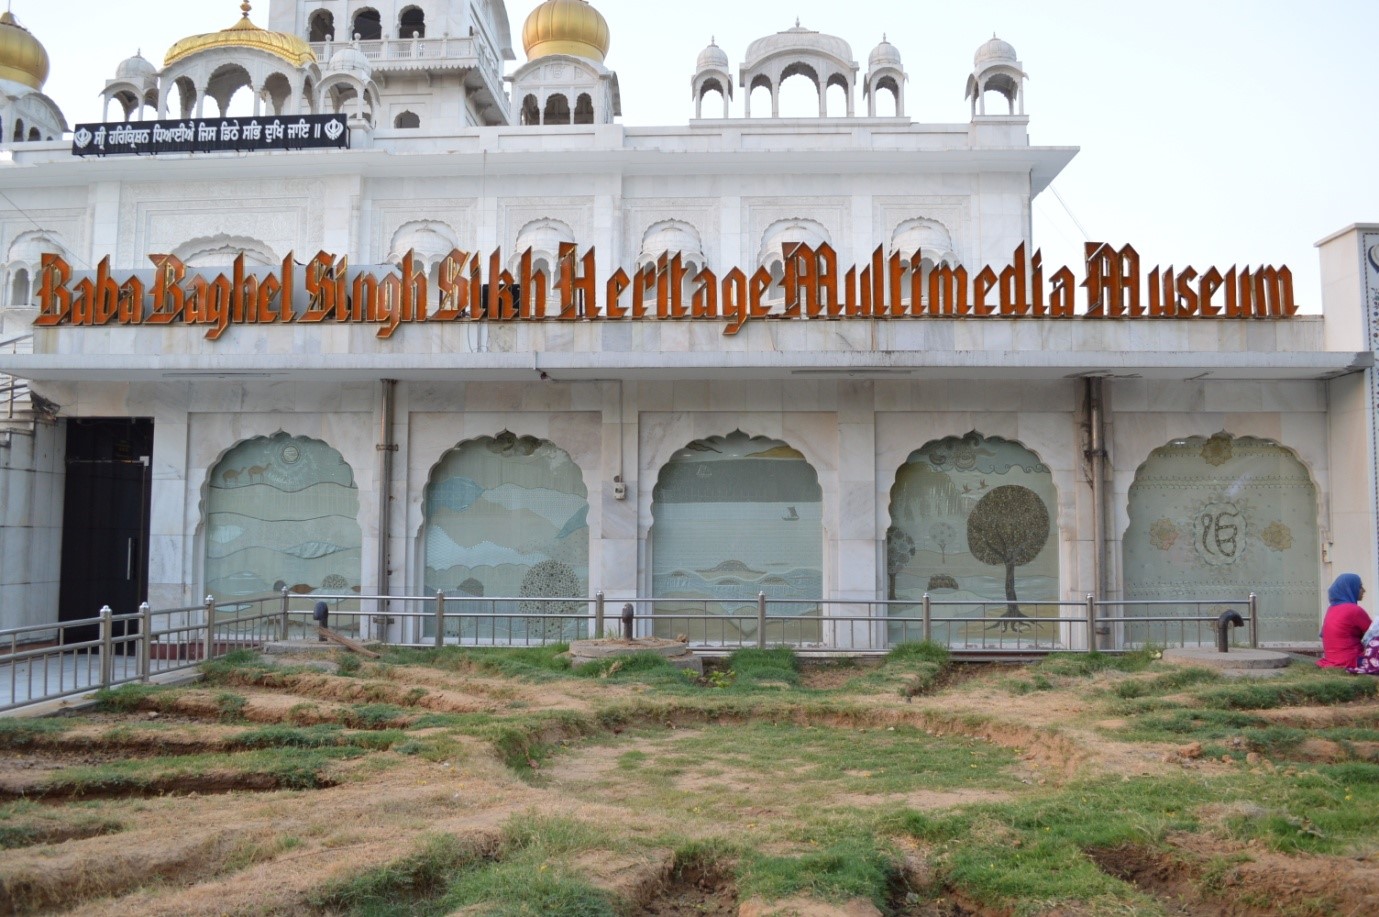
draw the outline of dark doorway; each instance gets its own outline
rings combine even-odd
[[[147,597],[153,420],[136,418],[98,419],[68,419],[67,424],[66,470],[59,611],[60,622],[97,617],[102,606],[109,605],[116,614],[132,614]],[[96,639],[99,629],[92,627],[67,632],[69,642]],[[137,631],[132,621],[128,628],[116,626],[116,636]]]

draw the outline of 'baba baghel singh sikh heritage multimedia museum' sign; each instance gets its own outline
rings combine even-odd
[[[876,248],[868,265],[841,270],[832,246],[786,245],[780,279],[763,266],[750,275],[737,267],[720,276],[707,268],[690,272],[680,254],[666,254],[630,274],[619,267],[600,285],[594,248],[577,257],[575,244],[561,243],[552,285],[529,249],[518,258],[516,273],[505,268],[501,250],[484,257],[456,250],[440,261],[432,279],[409,251],[397,265],[352,267],[347,259],[323,252],[304,265],[287,255],[278,269],[249,266],[241,253],[227,273],[194,272],[173,255],[150,255],[154,267],[117,279],[105,258],[95,270],[75,274],[63,258],[45,253],[41,262],[36,326],[195,326],[215,341],[232,326],[327,323],[377,326],[377,337],[389,339],[400,326],[420,323],[629,320],[719,320],[729,336],[750,321],[772,319],[1022,318],[1027,319],[1285,319],[1296,314],[1291,271],[1286,267],[1182,269],[1155,267],[1143,276],[1138,253],[1130,246],[1086,243],[1085,279],[1080,284],[1067,266],[1046,274],[1040,250],[1029,256],[1023,243],[1003,270],[923,265],[921,251],[905,257]]]

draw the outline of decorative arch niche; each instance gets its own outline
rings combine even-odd
[[[1243,600],[1251,591],[1259,597],[1259,641],[1270,643],[1315,643],[1321,613],[1317,490],[1306,467],[1294,452],[1273,441],[1221,433],[1205,438],[1199,436],[1176,440],[1153,451],[1137,471],[1129,492],[1128,525],[1122,541],[1125,599],[1194,600]],[[1128,644],[1155,640],[1152,627],[1127,625],[1124,639]],[[1182,612],[1211,616],[1219,613],[1214,606],[1185,605]],[[1129,614],[1170,614],[1170,609],[1129,606]]]
[[[204,591],[221,600],[264,596],[285,587],[297,594],[358,594],[362,578],[362,532],[358,520],[359,494],[352,470],[337,450],[322,441],[281,432],[244,441],[227,450],[211,469],[203,492],[204,548]]]
[[[425,594],[490,600],[469,608],[493,614],[492,618],[457,621],[448,635],[465,642],[484,642],[569,640],[586,635],[589,560],[588,495],[581,470],[567,452],[550,442],[505,431],[496,436],[467,441],[447,452],[432,470],[424,495],[422,539]],[[539,599],[565,599],[560,602],[543,602]]]
[[[686,632],[693,642],[733,644],[756,637],[754,613],[759,591],[778,603],[768,606],[768,614],[818,617],[823,588],[822,490],[817,473],[802,453],[782,441],[750,436],[741,431],[694,441],[674,454],[660,472],[652,499],[652,590],[657,600],[655,632],[662,637]],[[815,620],[784,625],[769,636],[810,642],[819,640],[819,622]],[[678,615],[724,615],[722,622],[674,618]]]
[[[1052,644],[1058,637],[1057,624],[1039,624],[1039,618],[1058,618],[1059,578],[1057,495],[1050,469],[1023,444],[974,432],[932,441],[910,455],[897,472],[891,495],[886,546],[887,598],[914,601],[915,606],[891,605],[892,616],[918,617],[919,602],[927,591],[935,605],[935,617],[971,617],[970,621],[934,624],[934,639],[958,647],[1000,646],[1010,644]],[[891,622],[891,641],[921,639],[916,625]],[[983,602],[943,607],[943,602]]]

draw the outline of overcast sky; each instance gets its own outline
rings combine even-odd
[[[749,42],[795,23],[848,40],[861,71],[883,32],[901,52],[908,75],[907,115],[919,122],[966,122],[970,116],[963,94],[975,49],[995,33],[1015,46],[1030,78],[1026,90],[1031,140],[1037,145],[1082,147],[1070,166],[1035,203],[1034,239],[1052,263],[1071,263],[1080,276],[1082,235],[1097,241],[1134,245],[1148,265],[1288,264],[1297,275],[1297,299],[1308,312],[1319,307],[1316,240],[1354,222],[1379,221],[1379,144],[1374,57],[1379,35],[1379,3],[1372,0],[1159,0],[1153,3],[1060,0],[935,3],[703,0],[687,3],[641,0],[594,0],[611,25],[612,45],[606,64],[619,73],[625,125],[684,124],[693,114],[689,85],[697,55],[713,36],[728,55],[735,75]],[[139,50],[158,67],[168,47],[183,36],[227,28],[240,18],[237,0],[8,0],[17,19],[47,46],[53,70],[45,89],[73,123],[101,120],[100,90],[121,60]],[[507,6],[518,60],[522,22],[540,0],[511,0]],[[251,19],[266,25],[268,0],[258,0]],[[743,94],[738,90],[731,112],[740,117]]]

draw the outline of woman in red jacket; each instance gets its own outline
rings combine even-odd
[[[1365,591],[1357,574],[1345,573],[1337,577],[1328,592],[1330,605],[1325,615],[1321,635],[1324,656],[1316,662],[1319,666],[1352,669],[1357,666],[1363,649],[1361,639],[1372,623],[1370,616],[1358,604]]]

